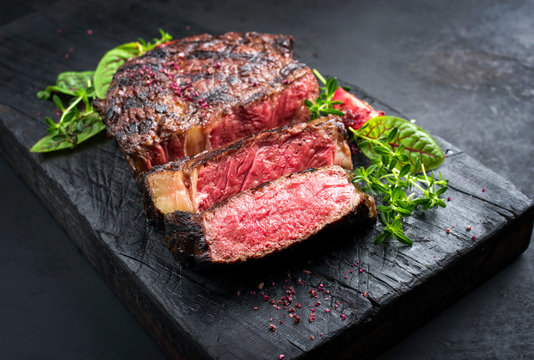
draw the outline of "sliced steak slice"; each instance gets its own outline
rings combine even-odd
[[[188,212],[201,212],[221,201],[242,191],[285,175],[314,167],[319,167],[336,164],[352,170],[351,154],[346,141],[347,136],[345,128],[339,120],[323,118],[310,122],[268,130],[233,143],[228,147],[199,154],[189,159],[178,161],[155,167],[144,175],[142,183],[146,211],[150,219],[161,226],[164,215],[178,210]]]
[[[165,224],[169,248],[179,258],[184,255],[192,256],[196,261],[216,263],[234,263],[260,258],[272,253],[280,251],[307,239],[327,226],[344,222],[355,223],[370,223],[376,219],[376,210],[373,198],[357,190],[351,182],[351,174],[337,165],[316,169],[309,169],[305,171],[284,176],[270,182],[242,192],[227,199],[202,213],[195,214],[179,211],[166,215]]]
[[[291,36],[249,33],[228,33],[218,36],[203,34],[166,43],[137,58],[131,59],[121,66],[113,78],[104,103],[97,104],[110,135],[115,136],[132,170],[136,176],[152,166],[199,153],[207,149],[215,149],[235,140],[258,132],[262,130],[304,121],[309,117],[302,100],[316,97],[318,93],[317,81],[308,67],[292,58],[293,40]]]

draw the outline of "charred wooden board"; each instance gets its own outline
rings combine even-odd
[[[146,223],[139,192],[115,142],[102,136],[90,141],[75,152],[46,155],[29,154],[27,150],[45,131],[43,121],[35,113],[52,113],[53,107],[35,99],[35,92],[54,80],[52,75],[57,66],[82,70],[92,68],[103,51],[117,44],[153,31],[151,23],[136,28],[124,18],[122,22],[102,21],[100,35],[94,33],[95,41],[87,41],[84,8],[75,15],[50,11],[32,14],[22,22],[13,22],[3,28],[0,64],[5,70],[0,75],[0,151],[49,208],[95,267],[159,343],[175,358],[272,359],[283,353],[288,358],[350,358],[354,353],[363,356],[382,349],[444,308],[518,256],[528,246],[534,214],[531,201],[509,182],[443,140],[439,141],[448,156],[440,171],[450,180],[448,208],[421,214],[408,220],[407,233],[416,241],[413,247],[404,247],[394,242],[379,247],[372,244],[376,231],[324,239],[304,248],[252,265],[201,271],[182,268],[168,251],[160,233]],[[86,41],[75,67],[64,60],[58,65],[57,49]],[[394,110],[360,91],[355,92],[378,108],[395,115]],[[178,37],[205,30],[193,26],[193,30],[166,29]],[[295,290],[290,306],[275,303]],[[57,22],[62,24],[64,36],[54,36]],[[298,323],[288,316],[291,307],[302,320]],[[269,330],[271,324],[278,326],[275,332]],[[316,313],[313,323],[309,321],[311,313]],[[34,25],[30,30],[25,27],[30,22]]]

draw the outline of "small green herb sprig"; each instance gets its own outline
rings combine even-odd
[[[438,197],[446,192],[448,180],[444,180],[440,172],[438,181],[427,174],[427,166],[421,162],[421,156],[410,157],[410,150],[406,149],[405,144],[400,143],[399,128],[395,127],[376,138],[364,135],[366,129],[375,124],[365,124],[362,131],[350,129],[360,148],[370,150],[374,155],[371,159],[371,164],[368,168],[361,167],[355,170],[353,182],[365,184],[362,189],[381,199],[377,208],[383,228],[382,232],[375,240],[375,244],[380,244],[390,238],[394,238],[406,245],[412,245],[412,241],[404,232],[402,219],[412,215],[416,208],[420,206],[424,210],[439,207],[446,207],[445,202]],[[375,123],[381,120],[376,118]]]
[[[310,121],[330,114],[341,116],[345,115],[342,111],[335,109],[334,105],[344,103],[340,101],[334,101],[333,97],[338,87],[337,79],[328,77],[326,80],[315,68],[313,72],[316,76],[325,86],[319,88],[320,94],[314,101],[306,99],[304,101],[310,115]],[[345,90],[349,91],[349,88],[343,87]]]
[[[56,107],[60,110],[61,114],[59,122],[55,123],[50,117],[46,116],[45,120],[48,125],[48,135],[37,142],[30,150],[33,152],[47,152],[66,149],[71,149],[75,147],[79,144],[103,130],[105,126],[101,120],[99,115],[93,107],[92,102],[95,98],[95,90],[93,84],[94,71],[86,71],[84,72],[65,72],[60,74],[57,79],[55,85],[48,86],[46,89],[37,93],[38,98],[44,100],[52,99]],[[63,97],[64,101],[59,97]]]
[[[393,237],[405,245],[412,245],[413,241],[404,233],[403,218],[410,216],[419,207],[425,210],[438,207],[445,207],[446,203],[439,197],[447,191],[448,182],[439,172],[439,180],[434,179],[434,174],[427,175],[427,171],[437,168],[445,159],[439,144],[426,132],[416,125],[403,119],[391,116],[383,116],[370,119],[359,130],[349,129],[352,135],[352,141],[356,142],[361,150],[372,162],[368,168],[362,167],[354,170],[353,182],[363,184],[363,189],[378,198],[377,208],[383,229],[375,240],[375,244],[380,244]],[[329,114],[344,116],[344,113],[332,107],[341,102],[333,101],[333,95],[337,89],[337,80],[330,78],[326,79],[315,69],[314,73],[326,87],[320,88],[320,96],[314,101],[305,100],[305,104],[310,113],[311,120]]]
[[[45,90],[37,92],[37,98],[44,100],[52,100],[61,113],[60,120],[56,123],[46,115],[45,120],[48,125],[48,134],[33,146],[29,151],[36,152],[49,152],[74,148],[79,144],[104,130],[105,125],[91,103],[97,98],[104,99],[114,75],[118,68],[128,59],[139,56],[159,45],[172,39],[172,36],[160,29],[161,37],[150,42],[138,38],[138,41],[121,45],[107,52],[100,61],[95,71],[72,72],[64,72],[59,74],[54,85],[47,86]]]

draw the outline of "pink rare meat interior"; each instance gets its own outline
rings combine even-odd
[[[309,117],[308,113],[302,106],[303,100],[314,95],[315,85],[313,77],[303,77],[294,81],[291,85],[286,87],[281,93],[273,95],[269,101],[258,101],[234,111],[223,118],[224,119],[214,125],[209,135],[209,148],[215,149],[233,141],[259,132],[263,130],[306,121]]]
[[[288,137],[281,143],[274,143],[280,139],[273,139],[271,143],[256,144],[251,148],[242,148],[234,156],[221,158],[219,162],[213,162],[198,171],[197,190],[198,211],[203,211],[234,194],[287,174],[304,170],[311,167],[320,167],[333,164],[336,148],[336,144],[327,132],[310,132],[304,136],[298,134]]]
[[[285,248],[299,240],[306,238],[320,229],[343,216],[351,209],[354,201],[359,201],[354,186],[349,182],[345,171],[338,167],[330,167],[322,171],[297,174],[291,181],[286,181],[277,189],[270,189],[278,183],[270,183],[254,191],[243,193],[230,199],[214,211],[204,212],[203,225],[205,230],[206,242],[210,248],[213,261],[224,261],[249,254],[265,254]]]

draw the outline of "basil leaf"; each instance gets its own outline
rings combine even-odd
[[[122,64],[127,60],[133,57],[139,56],[141,53],[140,44],[137,42],[131,42],[119,46],[109,51],[103,56],[98,65],[94,75],[94,81],[95,93],[98,98],[103,99],[105,98],[106,94],[115,73]]]
[[[95,71],[84,71],[82,72],[64,72],[58,75],[56,82],[56,87],[63,89],[67,89],[73,92],[78,90],[83,89],[87,90],[92,84]]]
[[[69,139],[67,136],[58,134],[52,135],[54,134],[49,134],[37,142],[30,150],[32,152],[38,152],[42,153],[72,148],[75,146],[73,141],[69,141]]]
[[[366,122],[364,126],[357,130],[351,130],[357,134],[374,139],[378,139],[384,134],[394,128],[398,128],[398,133],[395,140],[389,143],[393,149],[397,149],[404,144],[404,147],[400,159],[408,161],[413,165],[417,165],[417,160],[425,166],[425,170],[430,170],[439,166],[444,160],[444,155],[440,147],[434,139],[425,131],[416,125],[410,122],[400,118],[392,116],[383,116],[373,118]],[[379,154],[374,154],[370,145],[361,147],[362,152],[368,157],[372,159],[377,158]],[[416,170],[417,171],[421,170],[420,164]],[[400,163],[396,166],[405,166]]]
[[[77,125],[77,129],[78,133],[77,138],[77,144],[81,143],[85,141],[105,129],[105,125],[102,121],[99,115],[95,111],[80,120]]]
[[[69,119],[70,123],[64,128],[65,134],[58,134],[57,132],[53,132],[38,141],[30,150],[32,152],[50,152],[59,150],[70,149],[83,142],[105,129],[105,125],[98,114],[94,111],[82,117]],[[52,126],[51,119],[48,123]]]
[[[55,85],[46,86],[46,89],[37,93],[37,98],[43,100],[49,100],[53,93],[59,93],[71,96],[76,96],[76,91],[83,90],[87,92],[91,89],[91,85],[93,81],[94,71],[84,71],[82,72],[64,72],[58,75]]]

